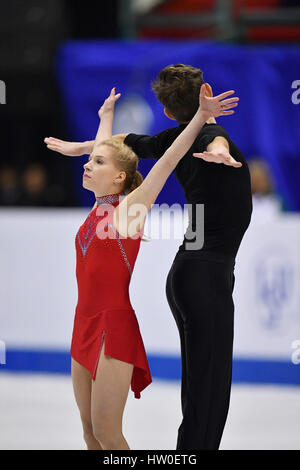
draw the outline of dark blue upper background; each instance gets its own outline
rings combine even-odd
[[[300,106],[292,103],[292,83],[298,79],[300,89],[300,46],[260,46],[226,45],[206,42],[154,41],[74,41],[65,43],[57,53],[56,70],[70,135],[60,137],[75,140],[93,140],[98,128],[98,110],[114,85],[123,97],[117,102],[114,132],[134,132],[152,135],[177,124],[164,116],[162,106],[157,100],[151,88],[151,80],[155,79],[159,70],[170,64],[183,63],[203,69],[205,81],[211,84],[215,95],[232,88],[240,98],[239,106],[233,116],[218,118],[217,122],[225,127],[234,142],[240,147],[246,158],[256,156],[264,158],[269,165],[274,177],[277,191],[281,194],[290,210],[300,210],[300,128],[299,124]],[[86,160],[85,156],[73,159],[75,184],[78,189],[78,205],[89,206],[94,203],[94,195],[82,187],[82,167]],[[184,195],[175,177],[171,175],[157,200],[158,203],[185,203]],[[139,161],[139,169],[144,177],[155,161]]]

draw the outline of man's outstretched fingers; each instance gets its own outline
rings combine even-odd
[[[62,140],[56,138],[50,137],[46,137],[44,140],[45,143],[49,142],[48,143],[63,142]]]
[[[241,167],[242,165],[242,163],[237,161],[232,157],[229,157],[229,158],[225,164],[228,165],[236,167]]]
[[[203,157],[203,153],[193,153],[193,156],[198,157],[196,158],[200,158]]]

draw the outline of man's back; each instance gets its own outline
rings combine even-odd
[[[187,201],[192,207],[192,218],[190,226],[194,232],[196,228],[196,204],[204,204],[204,244],[200,251],[206,251],[230,254],[235,257],[244,234],[250,222],[252,210],[252,201],[249,169],[245,158],[229,137],[226,131],[222,126],[215,124],[205,124],[188,153],[182,158],[175,170],[176,176],[184,191]],[[174,128],[168,129],[152,137],[133,134],[129,134],[124,142],[132,148],[139,158],[150,158],[159,159],[186,126],[185,123]],[[229,151],[233,158],[243,164],[241,168],[234,168],[223,164],[209,163],[201,159],[191,156],[195,152],[203,152],[216,136],[223,136],[229,142]],[[179,249],[181,251],[186,250],[186,241],[190,242],[189,251],[193,240],[185,238]]]

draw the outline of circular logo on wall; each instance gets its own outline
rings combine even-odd
[[[259,321],[264,328],[271,329],[283,328],[285,322],[289,321],[295,304],[296,288],[296,269],[295,260],[282,251],[282,246],[267,252],[261,253],[254,267],[254,275],[255,296],[257,303],[257,312]]]

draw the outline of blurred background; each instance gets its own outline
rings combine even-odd
[[[0,121],[2,151],[0,161],[0,238],[1,248],[0,277],[0,412],[3,425],[0,431],[0,449],[84,448],[78,411],[72,394],[69,348],[77,296],[75,277],[75,234],[94,203],[94,196],[81,187],[82,168],[88,156],[67,157],[48,150],[43,138],[51,136],[66,140],[81,141],[94,139],[98,125],[97,111],[113,86],[123,94],[116,108],[114,132],[132,132],[152,135],[177,124],[166,118],[151,89],[151,82],[165,65],[184,63],[201,68],[215,95],[232,88],[241,99],[235,116],[217,119],[247,158],[251,175],[254,208],[252,222],[242,243],[236,262],[234,368],[231,406],[221,448],[300,449],[300,188],[300,71],[300,2],[295,0],[113,0],[106,2],[67,0],[10,0],[1,6],[0,29]],[[184,232],[175,240],[154,239],[142,245],[131,283],[131,299],[138,318],[154,382],[142,394],[141,401],[134,400],[130,392],[124,418],[124,432],[132,449],[174,449],[180,420],[180,362],[179,335],[165,299],[165,279]],[[157,203],[178,204],[176,217],[179,222],[185,195],[172,174],[158,198]],[[139,161],[139,170],[145,176],[154,164],[153,160]]]

